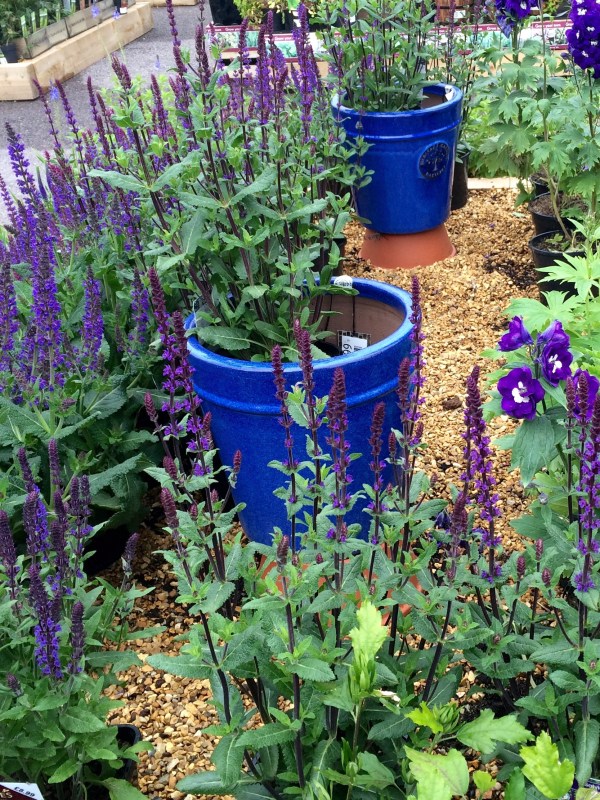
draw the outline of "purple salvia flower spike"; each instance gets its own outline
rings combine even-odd
[[[47,594],[40,576],[40,569],[38,564],[34,563],[29,567],[29,596],[31,605],[37,620],[34,630],[36,643],[35,658],[41,673],[56,680],[62,679],[63,675],[59,655],[59,642],[58,635],[60,631],[60,626],[54,619],[50,600]]]
[[[85,632],[83,620],[84,612],[84,607],[82,601],[76,601],[73,605],[71,616],[71,656],[67,670],[70,675],[74,675],[80,673],[83,668],[82,663],[84,656],[85,636]]]
[[[8,585],[8,589],[11,600],[16,600],[18,594],[17,577],[18,571],[16,551],[7,513],[0,508],[0,562],[6,576]]]

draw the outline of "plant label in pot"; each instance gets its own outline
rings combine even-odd
[[[23,800],[23,798],[29,798],[29,800],[44,800],[40,790],[36,783],[0,783],[0,800]]]

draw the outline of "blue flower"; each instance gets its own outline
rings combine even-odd
[[[515,419],[534,419],[536,415],[536,405],[543,399],[545,392],[539,381],[534,378],[529,367],[522,367],[513,369],[498,381],[498,390],[502,396],[501,405],[504,412]]]
[[[502,336],[498,346],[499,350],[505,352],[516,350],[523,346],[533,344],[533,340],[530,333],[528,332],[523,323],[523,319],[519,316],[515,316],[509,323],[508,332]]]
[[[564,380],[571,375],[570,365],[573,360],[573,356],[569,350],[563,345],[551,344],[546,345],[541,355],[541,365],[544,378],[553,386],[558,386],[559,380]]]

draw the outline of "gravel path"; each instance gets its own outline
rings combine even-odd
[[[418,271],[423,293],[426,367],[425,438],[429,447],[424,468],[439,475],[439,494],[447,495],[449,485],[459,479],[461,468],[462,401],[465,381],[475,362],[490,372],[490,364],[480,357],[481,350],[495,346],[505,323],[503,312],[512,296],[537,296],[536,276],[527,251],[527,240],[532,234],[528,218],[513,209],[515,193],[510,190],[473,191],[467,208],[453,213],[447,227],[458,254],[453,258]],[[217,740],[201,730],[217,720],[210,704],[209,682],[173,677],[144,664],[123,674],[123,687],[114,687],[113,696],[121,698],[126,704],[112,715],[115,721],[136,723],[155,749],[142,757],[139,769],[139,786],[149,798],[184,800],[184,795],[174,788],[179,779],[201,769],[211,768],[210,755]],[[161,509],[155,505],[153,519],[144,530],[136,570],[140,583],[158,588],[138,609],[134,627],[142,628],[160,624],[167,625],[167,631],[154,639],[137,641],[134,646],[144,661],[150,653],[176,653],[181,644],[174,639],[194,623],[175,602],[176,586],[162,557],[153,552],[171,545],[160,532]],[[496,455],[498,487],[503,509],[500,527],[507,549],[519,548],[518,538],[508,523],[523,511],[523,496],[516,476],[507,472],[509,458],[505,452]],[[357,225],[349,226],[346,271],[355,276],[364,275],[410,289],[411,273],[374,269],[356,257],[362,234]],[[511,421],[500,419],[492,427],[494,437],[511,431]]]

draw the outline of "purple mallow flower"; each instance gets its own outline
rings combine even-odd
[[[567,29],[566,36],[569,51],[576,65],[585,70],[590,70],[596,79],[600,78],[600,5],[594,0],[573,0],[570,16],[572,27]]]
[[[498,381],[498,390],[502,397],[501,406],[504,412],[515,419],[534,419],[536,414],[536,405],[543,399],[545,392],[539,381],[534,378],[530,368],[526,366],[512,369],[509,373]]]
[[[553,386],[557,386],[560,381],[565,379],[570,376],[571,372],[570,366],[573,360],[573,356],[566,346],[549,343],[543,350],[540,359],[543,377]]]
[[[506,352],[516,350],[523,346],[533,344],[533,340],[530,334],[526,328],[521,317],[515,316],[509,323],[508,332],[501,337],[498,347],[500,351]]]

